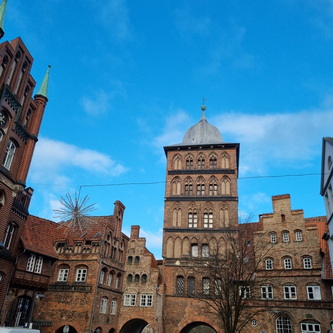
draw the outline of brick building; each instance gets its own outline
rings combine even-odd
[[[32,57],[22,40],[18,37],[10,42],[6,41],[0,44],[0,219],[0,323],[5,322],[4,307],[6,294],[8,293],[13,276],[15,264],[21,253],[20,239],[22,235],[22,231],[28,215],[28,209],[33,190],[25,185],[30,165],[47,101],[47,92],[49,69],[39,90],[36,95],[32,97],[36,83],[30,73],[33,62]],[[6,0],[0,6],[0,37],[4,36],[3,24],[6,5]]]

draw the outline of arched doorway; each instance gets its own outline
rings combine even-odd
[[[133,319],[129,321],[121,328],[120,333],[154,333],[153,329],[150,326],[145,320],[139,319]]]
[[[180,333],[217,333],[216,330],[209,325],[205,323],[201,322],[193,322],[182,329]]]
[[[15,321],[13,326],[17,327],[18,326],[23,326],[27,324],[29,320],[30,313],[32,308],[32,298],[27,296],[20,296],[19,298],[18,296],[15,314]]]
[[[56,333],[77,333],[76,329],[73,326],[69,325],[66,325],[62,326],[56,330]]]

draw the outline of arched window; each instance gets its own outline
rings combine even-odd
[[[139,274],[135,274],[135,276],[134,281],[138,283],[139,281],[140,283],[140,278]]]
[[[192,196],[193,194],[193,186],[191,177],[187,177],[184,182],[184,195],[187,196]]]
[[[6,231],[4,242],[4,247],[9,250],[13,242],[15,233],[16,231],[16,226],[13,222],[9,222],[7,226]]]
[[[135,264],[139,264],[140,262],[140,258],[141,257],[137,256],[135,258]]]
[[[205,212],[204,215],[203,227],[206,228],[213,228],[213,213],[211,212]]]
[[[180,179],[181,178],[177,177],[172,180],[172,186],[171,184],[172,190],[172,195],[180,195],[180,191],[181,185]]]
[[[116,315],[117,305],[117,300],[115,299],[113,299],[111,303],[110,312],[111,315]]]
[[[146,283],[147,281],[147,275],[145,274],[143,274],[141,279],[142,283]]]
[[[281,316],[276,319],[276,333],[292,333],[292,324],[290,320],[287,316]]]
[[[311,257],[307,256],[305,257],[303,257],[303,268],[306,269],[312,269],[312,261]]]
[[[209,245],[207,244],[203,244],[202,247],[202,257],[209,257]]]
[[[218,195],[217,190],[217,179],[215,177],[211,177],[209,180],[209,195],[212,196],[216,196]]]
[[[16,149],[16,146],[13,141],[10,140],[7,145],[5,154],[3,162],[3,166],[8,170],[10,170]]]
[[[101,300],[100,307],[100,311],[98,311],[102,314],[106,314],[107,304],[108,300],[107,297],[102,297]]]
[[[103,268],[100,272],[99,280],[99,284],[103,284],[104,283],[105,273],[106,275],[106,270],[104,269]]]
[[[299,242],[303,240],[302,235],[302,231],[300,230],[295,230],[295,241],[298,241]]]
[[[181,156],[177,154],[177,155],[174,156],[173,161],[173,167],[176,171],[177,170],[181,169]]]
[[[205,194],[205,181],[203,177],[199,177],[197,181],[197,196],[204,196]]]
[[[115,281],[115,288],[118,289],[119,289],[120,285],[121,274],[119,272],[118,274]]]
[[[220,210],[220,227],[229,227],[229,211],[227,205],[223,204]]]
[[[184,277],[182,276],[177,276],[176,281],[176,292],[179,293],[184,293]]]
[[[114,273],[113,272],[110,272],[109,276],[108,274],[108,281],[107,284],[109,288],[112,284],[113,278]]]
[[[133,262],[133,258],[134,257],[130,256],[128,258],[128,264],[132,264]]]
[[[230,168],[230,156],[225,152],[223,152],[221,157],[222,167],[224,169]]]
[[[284,267],[284,269],[292,269],[292,259],[289,257],[287,257],[283,259]]]
[[[198,223],[197,212],[195,211],[190,211],[188,214],[188,227],[191,228],[196,228],[198,227]]]
[[[186,157],[186,168],[187,170],[192,169],[193,169],[193,157],[189,155],[189,156]]]
[[[277,234],[275,232],[271,232],[270,235],[270,242],[273,243],[277,243]]]
[[[283,242],[289,242],[290,240],[289,231],[286,231],[286,230],[282,232],[282,238]]]
[[[133,280],[133,275],[131,274],[129,274],[127,278],[127,282],[131,283]]]
[[[225,176],[224,176],[222,180],[221,187],[222,194],[229,195],[230,195],[231,191],[230,186],[231,182],[229,177]]]
[[[191,256],[194,257],[198,257],[198,244],[192,244],[191,247]]]
[[[265,269],[268,270],[273,270],[273,259],[269,258],[268,258],[266,259],[265,260]]]
[[[281,214],[281,222],[285,222],[286,221],[285,214]]]
[[[210,164],[210,169],[216,169],[217,167],[217,159],[215,155],[211,155],[210,158],[210,162],[209,160]]]
[[[172,225],[175,226],[180,227],[181,225],[182,211],[179,204],[178,203],[174,209],[173,208],[172,221]]]
[[[205,157],[203,155],[199,155],[197,162],[197,168],[200,169],[205,169]]]

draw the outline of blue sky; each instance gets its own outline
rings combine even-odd
[[[323,199],[319,196],[322,136],[332,136],[333,111],[333,2],[329,0],[230,0],[146,1],[104,0],[8,0],[5,22],[5,40],[21,37],[35,59],[32,72],[39,88],[48,64],[52,65],[49,89],[49,99],[27,184],[35,190],[29,213],[54,220],[54,209],[59,208],[58,199],[68,193],[73,194],[81,189],[81,196],[89,195],[91,203],[96,203],[96,215],[112,215],[114,201],[119,200],[125,204],[124,232],[129,234],[131,225],[141,225],[141,236],[147,237],[147,247],[160,259],[163,221],[165,162],[163,146],[181,142],[186,130],[200,119],[202,99],[206,98],[206,116],[209,122],[219,128],[225,142],[240,142],[239,207],[241,216],[253,215],[255,222],[259,214],[272,212],[271,195],[291,193],[292,209],[304,209],[305,217],[325,215]]]

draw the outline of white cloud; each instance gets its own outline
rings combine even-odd
[[[147,243],[146,246],[151,252],[152,250],[157,248],[160,249],[163,242],[163,233],[162,229],[160,229],[156,232],[147,231],[143,229],[140,229],[140,237],[142,237],[146,238]]]
[[[57,181],[66,182],[67,178],[63,172],[68,168],[82,169],[90,173],[107,175],[112,176],[117,176],[127,171],[127,169],[121,164],[114,161],[108,156],[97,151],[81,148],[74,145],[59,141],[49,139],[41,137],[36,147],[31,170],[31,178],[34,179],[42,177],[57,179]]]

